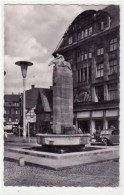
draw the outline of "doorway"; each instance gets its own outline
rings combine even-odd
[[[81,129],[83,133],[90,133],[90,121],[89,120],[81,121],[83,120],[79,121],[78,122],[78,128],[80,128]]]

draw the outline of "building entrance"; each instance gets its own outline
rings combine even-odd
[[[78,121],[78,128],[80,128],[81,129],[83,133],[90,133],[90,121],[88,120],[84,120],[86,121]]]
[[[95,128],[98,132],[102,132],[100,131],[103,130],[103,120],[95,120]]]

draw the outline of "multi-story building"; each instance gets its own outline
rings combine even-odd
[[[27,127],[29,125],[30,134],[33,135],[37,134],[36,133],[36,115],[35,111],[36,107],[37,99],[39,91],[40,88],[36,88],[35,85],[32,85],[31,88],[32,89],[26,90],[26,123]]]
[[[19,123],[21,115],[20,116],[21,110],[21,106],[20,95],[11,94],[9,95],[5,95],[4,98],[4,128],[7,129],[12,130],[13,125],[14,126],[17,126]]]
[[[80,127],[82,131],[87,132],[92,132],[94,128],[98,130],[106,129],[113,125],[115,128],[119,128],[119,38],[120,40],[119,31],[119,6],[115,5],[111,5],[100,11],[91,10],[85,11],[76,17],[74,21],[70,25],[61,40],[53,54],[54,55],[57,53],[62,54],[65,58],[65,60],[69,61],[71,64],[73,75],[74,101],[74,122],[78,128]]]

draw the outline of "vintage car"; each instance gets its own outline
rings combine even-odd
[[[106,145],[119,144],[119,130],[111,129],[104,129],[106,130],[102,130],[100,134],[100,139],[103,145],[108,146]]]
[[[105,146],[111,145],[114,144],[119,144],[119,130],[115,129],[105,129],[103,130],[99,133],[97,133],[91,137],[91,145],[101,144]]]

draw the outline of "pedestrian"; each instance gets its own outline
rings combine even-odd
[[[92,130],[94,138],[96,138],[96,130],[97,129],[93,128],[93,132]]]

